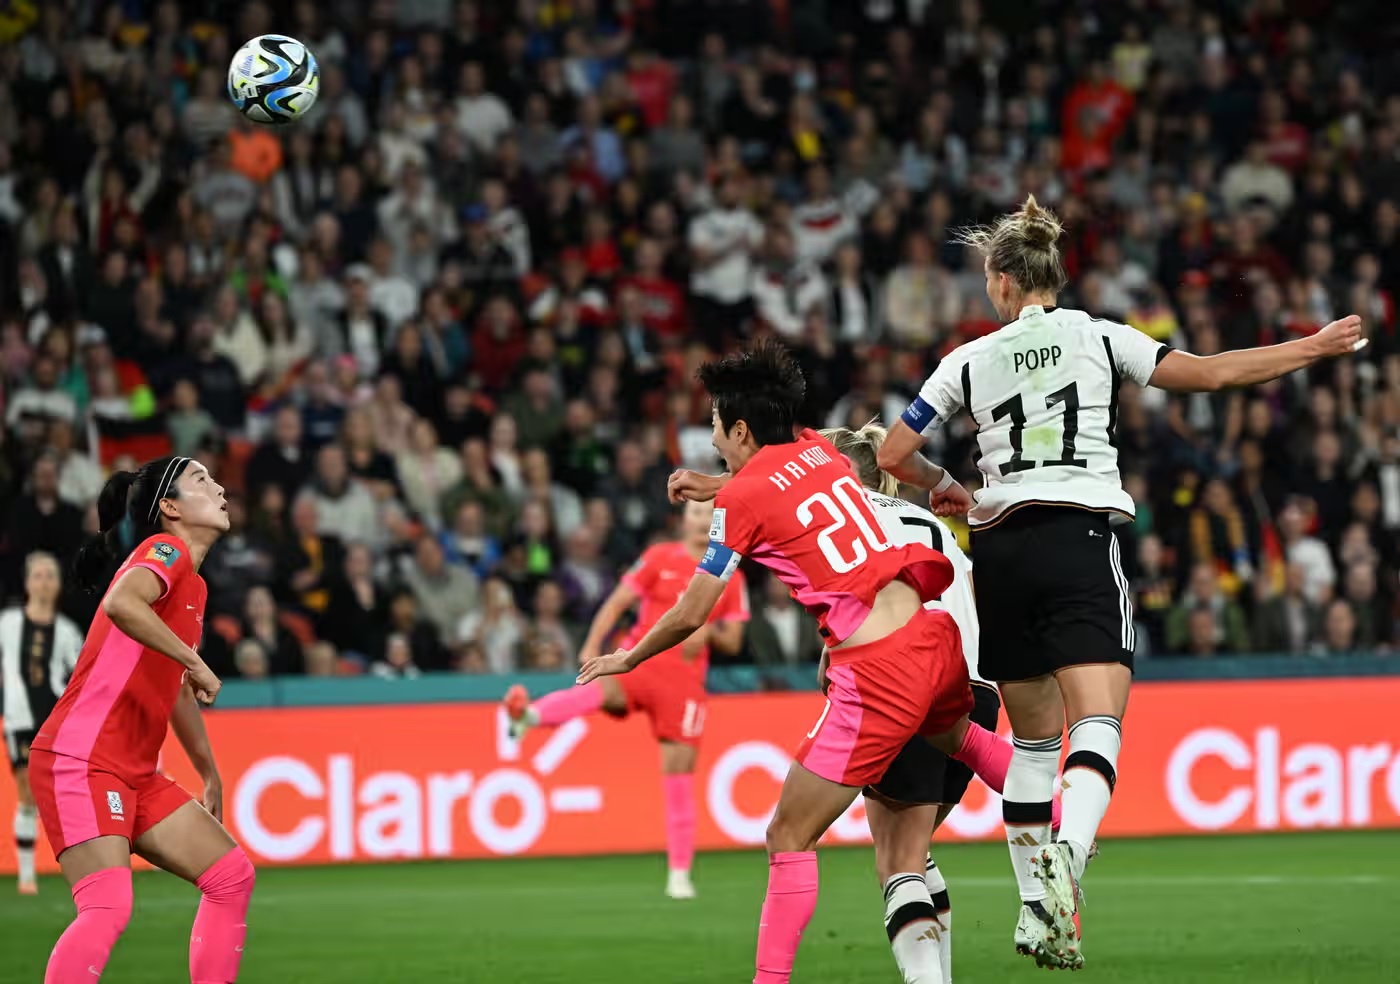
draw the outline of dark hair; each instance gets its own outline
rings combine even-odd
[[[758,446],[793,442],[797,416],[805,399],[806,387],[804,375],[788,350],[780,341],[760,341],[746,350],[701,365],[696,375],[710,395],[724,431],[728,433],[739,420],[745,421]]]
[[[90,539],[79,551],[72,568],[74,582],[80,589],[90,592],[104,589],[119,563],[121,555],[133,545],[162,530],[159,506],[161,500],[177,498],[179,493],[174,484],[193,459],[181,456],[168,456],[145,463],[136,472],[116,471],[105,483],[97,502],[100,535]]]

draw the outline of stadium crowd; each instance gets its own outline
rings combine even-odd
[[[709,353],[764,332],[786,338],[809,372],[811,421],[828,426],[896,418],[943,352],[998,327],[983,293],[981,260],[953,244],[948,231],[1009,209],[1030,191],[1065,218],[1072,290],[1061,299],[1200,354],[1305,335],[1343,312],[1364,315],[1373,344],[1357,356],[1256,390],[1180,397],[1123,386],[1117,436],[1138,519],[1123,529],[1144,655],[1379,652],[1400,643],[1400,340],[1395,321],[1400,249],[1400,49],[1386,41],[1384,4],[1267,0],[1197,4],[1180,0],[949,0],[424,0],[208,4],[13,0],[0,6],[0,366],[4,403],[0,576],[14,597],[26,554],[42,547],[66,562],[95,521],[93,501],[106,472],[168,451],[199,456],[229,488],[232,530],[204,565],[211,598],[205,657],[225,675],[508,671],[569,665],[588,618],[641,548],[674,525],[664,480],[674,466],[715,468],[708,411],[692,372]],[[243,39],[272,30],[303,39],[321,61],[321,100],[304,123],[260,130],[239,118],[223,92],[227,59]],[[745,658],[765,664],[815,660],[816,632],[775,581],[757,581]],[[975,436],[956,420],[933,437],[940,458],[974,483]],[[83,620],[97,599],[70,594],[68,608]]]

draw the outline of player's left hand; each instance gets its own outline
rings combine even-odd
[[[937,516],[944,518],[967,513],[973,504],[972,496],[961,484],[954,482],[946,489],[938,493],[930,493],[930,509]]]
[[[223,819],[223,795],[221,778],[217,773],[213,773],[205,777],[202,804],[207,811],[217,820],[222,823]]]
[[[604,676],[617,675],[627,673],[631,668],[628,662],[628,654],[626,650],[620,649],[609,655],[588,658],[583,661],[576,682],[579,686]]]

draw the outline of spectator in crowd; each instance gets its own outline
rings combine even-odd
[[[820,654],[821,646],[814,623],[792,597],[786,586],[775,577],[764,578],[762,602],[755,608],[746,639],[746,650],[751,660],[761,666],[781,666],[810,663],[814,652]]]
[[[482,603],[480,608],[466,613],[454,629],[454,637],[466,644],[479,647],[484,655],[489,672],[506,673],[516,668],[519,649],[526,636],[529,626],[516,607],[514,596],[509,585],[500,579],[487,579],[482,591]]]
[[[333,536],[344,542],[360,542],[378,546],[384,542],[383,530],[375,500],[367,488],[350,474],[343,447],[333,443],[324,446],[317,452],[314,478],[300,495],[313,503],[318,520],[318,531],[325,535]]]
[[[447,564],[441,544],[434,537],[424,534],[416,542],[412,564],[404,574],[404,581],[411,590],[426,621],[434,627],[441,645],[451,647],[459,641],[459,626],[463,618],[478,607],[480,588],[475,575],[464,567]]]
[[[1197,563],[1192,569],[1186,596],[1167,617],[1165,628],[1165,643],[1168,650],[1181,650],[1189,644],[1193,653],[1199,655],[1197,629],[1203,611],[1212,615],[1214,638],[1210,652],[1238,653],[1247,651],[1249,646],[1248,628],[1242,608],[1226,597],[1220,586],[1220,577],[1213,563]]]
[[[270,672],[281,675],[301,672],[302,666],[301,646],[291,632],[278,621],[278,610],[270,590],[264,585],[255,585],[249,589],[245,601],[242,627],[245,641],[253,641],[263,649]]]
[[[1308,572],[1301,562],[1289,562],[1286,571],[1286,585],[1281,594],[1271,594],[1269,583],[1263,579],[1258,580],[1256,594],[1263,594],[1263,598],[1257,598],[1253,633],[1255,646],[1264,652],[1290,652],[1299,653],[1309,651],[1320,637],[1322,629],[1322,614],[1319,606],[1307,594]]]
[[[277,487],[284,500],[289,500],[304,486],[311,476],[312,462],[304,444],[301,413],[294,407],[289,405],[279,409],[274,418],[271,434],[258,447],[248,461],[246,469],[246,482],[249,488],[257,492],[271,485]]]

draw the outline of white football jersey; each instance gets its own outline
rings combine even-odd
[[[928,510],[906,500],[884,496],[867,489],[866,496],[888,537],[897,546],[920,543],[942,552],[953,563],[953,581],[940,600],[927,603],[925,608],[945,610],[951,614],[960,631],[964,655],[971,680],[984,682],[977,672],[979,628],[971,578],[972,562],[961,549],[952,530]]]
[[[34,626],[27,622],[22,607],[12,607],[0,612],[0,687],[3,691],[3,716],[5,732],[33,730],[46,718],[62,694],[75,667],[84,641],[83,633],[73,621],[59,613],[51,626]]]
[[[979,466],[985,481],[968,516],[973,527],[992,523],[1017,506],[1029,504],[1069,505],[1118,514],[1121,522],[1134,516],[1134,503],[1121,486],[1115,435],[1120,384],[1126,379],[1145,386],[1169,347],[1126,325],[1090,317],[1086,312],[1034,305],[1023,308],[1017,321],[958,348],[942,360],[902,419],[919,434],[966,406],[978,427]]]

